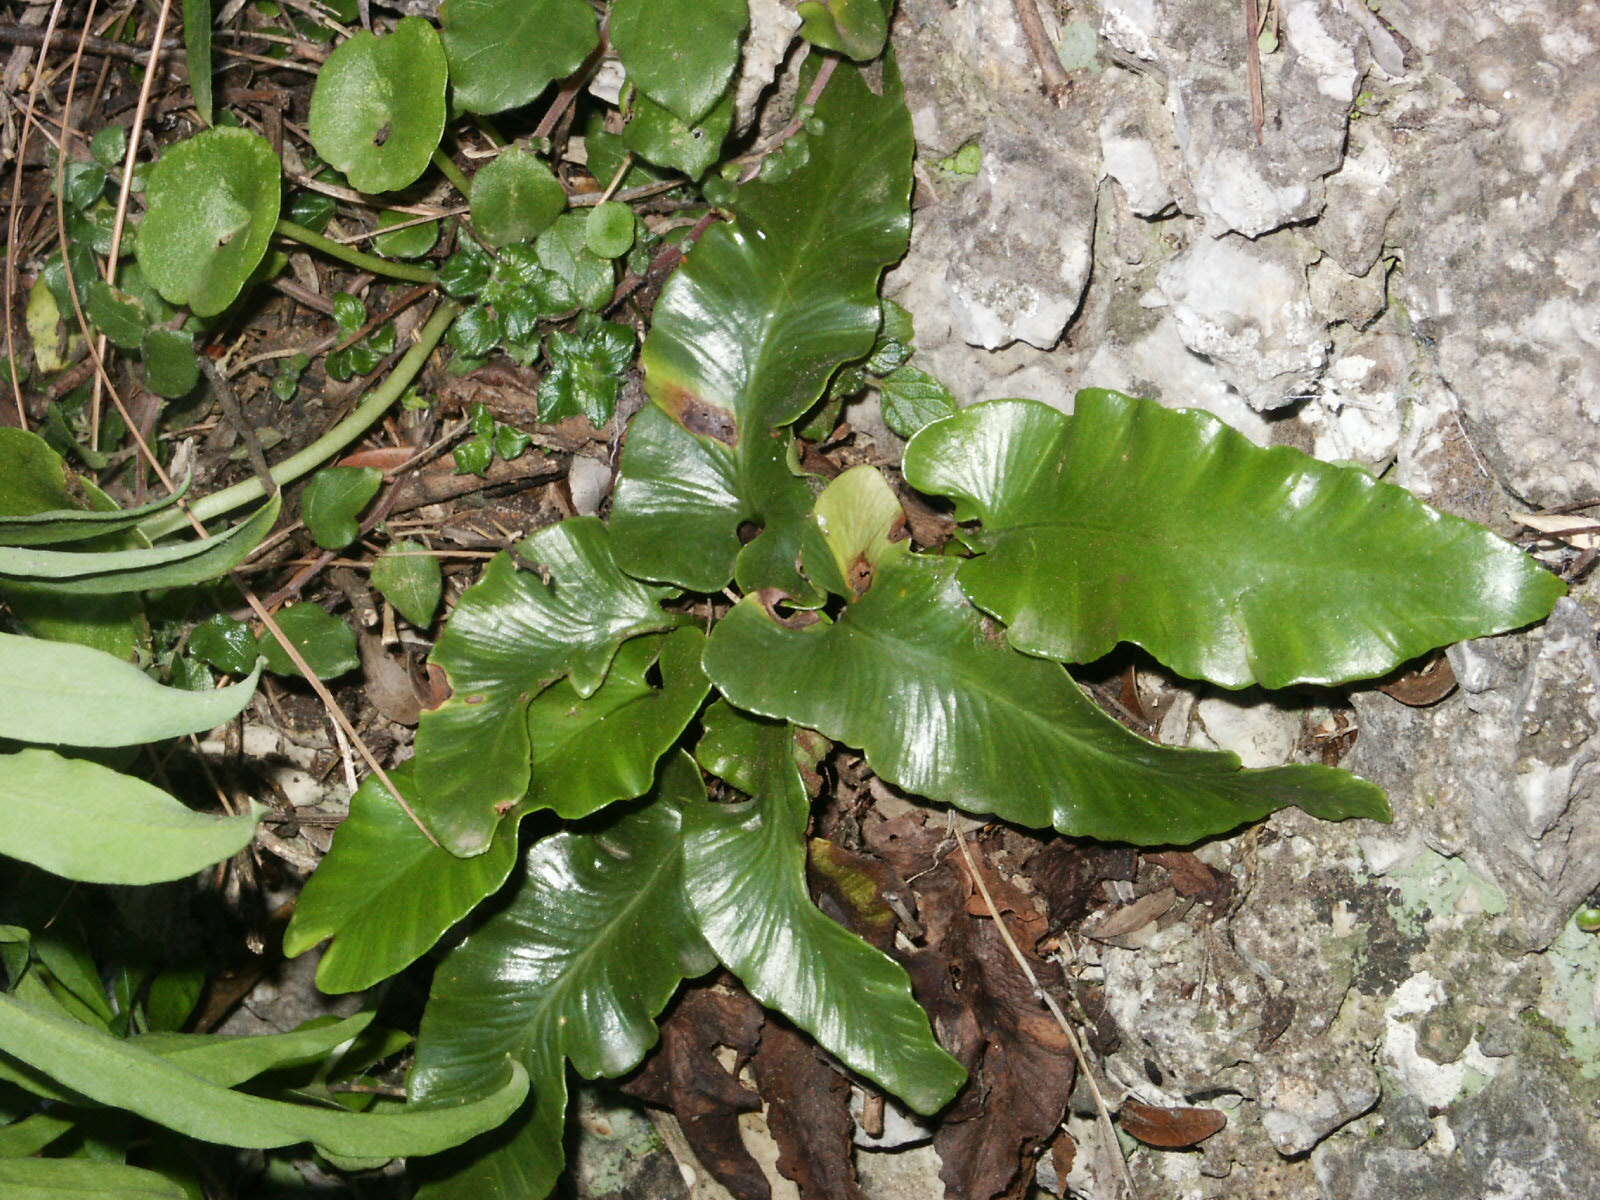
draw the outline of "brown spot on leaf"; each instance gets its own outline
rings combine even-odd
[[[390,123],[385,122],[375,133],[372,140],[375,147],[383,147],[391,136],[392,130]]]
[[[465,697],[463,702],[468,705],[480,705],[486,702],[487,696],[483,694],[473,694]]]
[[[1119,1116],[1123,1130],[1143,1143],[1163,1149],[1180,1149],[1194,1146],[1221,1131],[1227,1124],[1226,1114],[1216,1109],[1181,1107],[1164,1108],[1146,1105],[1129,1098],[1122,1103]]]
[[[788,598],[788,593],[776,588],[765,588],[753,593],[770,618],[787,629],[800,630],[816,624],[822,619],[819,613],[806,610],[793,610],[786,614],[778,611],[778,605]]]
[[[739,438],[737,425],[733,414],[724,408],[708,403],[696,394],[677,384],[667,383],[657,390],[656,400],[670,416],[691,433],[719,441],[731,447],[737,446]]]
[[[871,588],[874,576],[874,567],[864,554],[859,554],[850,562],[846,575],[846,582],[857,600]]]

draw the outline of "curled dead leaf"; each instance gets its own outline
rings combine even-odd
[[[1226,1115],[1218,1109],[1178,1107],[1167,1108],[1152,1106],[1129,1099],[1123,1101],[1119,1113],[1119,1120],[1124,1131],[1145,1144],[1164,1149],[1181,1149],[1194,1146],[1221,1131],[1227,1124]]]

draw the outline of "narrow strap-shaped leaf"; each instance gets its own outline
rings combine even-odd
[[[240,563],[269,533],[278,516],[281,501],[275,495],[249,519],[216,536],[147,549],[101,552],[73,552],[0,547],[0,581],[39,592],[98,595],[175,587],[212,580]]]
[[[681,752],[668,760],[650,800],[582,833],[562,833],[537,842],[526,852],[509,896],[437,968],[423,1019],[409,1089],[414,1098],[443,1099],[479,1090],[504,1054],[514,1054],[528,1069],[537,1089],[529,1109],[497,1137],[437,1164],[426,1197],[544,1197],[555,1182],[563,1163],[564,1058],[587,1077],[618,1075],[635,1067],[658,1037],[654,1019],[684,978],[702,973],[715,964],[688,908],[682,891],[681,805],[704,797],[699,771]]]
[[[733,704],[758,714],[792,721],[862,750],[876,774],[912,793],[1037,828],[1051,826],[1067,834],[1143,844],[1185,843],[1234,828],[1290,803],[1329,820],[1353,816],[1388,819],[1383,791],[1343,771],[1310,764],[1244,771],[1236,755],[1160,746],[1138,737],[1092,705],[1060,665],[1016,652],[968,603],[955,579],[957,560],[911,554],[903,541],[881,551],[871,588],[834,623],[820,617],[808,626],[772,611],[761,596],[745,596],[711,633],[704,661],[707,672]]]
[[[156,1172],[114,1163],[69,1159],[0,1159],[0,1194],[8,1200],[187,1200],[188,1194],[180,1184]]]
[[[37,1113],[0,1128],[0,1160],[25,1157],[34,1154],[47,1147],[73,1127],[74,1123],[71,1119],[46,1113]]]
[[[213,124],[212,39],[212,0],[183,0],[183,34],[189,78],[195,106],[206,125]]]
[[[1407,492],[1356,469],[1320,462],[1290,447],[1260,448],[1204,411],[1174,409],[1108,391],[1081,391],[1071,417],[1031,400],[1003,400],[977,405],[925,427],[906,448],[905,477],[922,490],[955,497],[961,514],[984,522],[976,543],[987,552],[961,567],[960,584],[974,603],[1007,623],[1010,643],[1028,653],[1075,663],[1094,660],[1122,640],[1141,645],[1178,673],[1230,687],[1336,683],[1379,675],[1436,646],[1519,627],[1544,618],[1566,589],[1559,579],[1482,526],[1432,510]]]
[[[215,728],[240,713],[254,694],[260,668],[240,683],[203,692],[162,686],[132,664],[90,647],[0,633],[0,737],[29,742],[98,747],[133,745]]]
[[[135,508],[106,511],[59,509],[28,515],[0,515],[0,546],[35,546],[79,541],[130,528],[151,515],[171,507],[188,492],[193,477],[189,477],[170,495]]]
[[[158,787],[87,760],[70,759],[45,749],[28,749],[0,757],[0,852],[79,882],[115,884],[148,884],[184,878],[240,851],[252,840],[261,809],[237,816],[215,818],[192,811]]]
[[[906,972],[891,959],[818,910],[810,899],[805,882],[805,837],[809,805],[794,757],[793,734],[788,723],[757,720],[720,701],[705,716],[706,734],[696,752],[703,766],[755,798],[733,805],[694,802],[685,808],[685,891],[709,945],[760,1002],[782,1013],[848,1066],[893,1093],[920,1113],[934,1113],[950,1100],[965,1080],[965,1070],[934,1040],[927,1015],[913,997]]]
[[[370,1024],[374,1013],[362,1012],[329,1024],[311,1025],[282,1033],[251,1036],[231,1036],[173,1033],[152,1033],[130,1039],[131,1044],[150,1051],[217,1086],[232,1087],[271,1070],[316,1062],[363,1031]]]
[[[356,1157],[391,1157],[438,1152],[498,1125],[515,1110],[527,1093],[527,1074],[521,1064],[507,1060],[482,1073],[484,1090],[445,1107],[414,1106],[398,1112],[362,1113],[289,1104],[223,1089],[149,1051],[64,1017],[31,1008],[8,996],[0,996],[0,1051],[45,1072],[65,1086],[108,1106],[126,1109],[173,1130],[206,1141],[243,1148],[267,1149],[309,1141],[328,1152]]]

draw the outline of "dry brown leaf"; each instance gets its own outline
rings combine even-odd
[[[1164,1149],[1181,1149],[1194,1146],[1222,1130],[1227,1124],[1226,1114],[1216,1109],[1188,1107],[1154,1107],[1128,1098],[1120,1105],[1119,1120],[1124,1131],[1145,1144]]]

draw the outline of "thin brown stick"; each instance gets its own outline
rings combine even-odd
[[[1071,89],[1071,81],[1061,62],[1059,53],[1048,37],[1035,0],[1013,0],[1013,7],[1036,64],[1043,78],[1043,92],[1059,107]]]
[[[44,51],[41,47],[34,60],[33,72],[13,166],[13,181],[8,225],[4,291],[6,344],[13,395],[20,427],[26,431],[28,423],[16,358],[13,317],[19,241],[17,237],[22,185],[22,177],[30,132],[34,128],[37,97],[43,76]],[[65,0],[55,0],[45,30],[45,43],[53,35]]]
[[[70,49],[81,39],[85,53],[94,56],[120,59],[144,66],[150,53],[148,48],[88,34],[88,27],[92,26],[92,19],[85,22],[84,30],[54,30],[12,25],[0,25],[0,44],[51,49]],[[162,50],[176,50],[182,47],[180,41],[173,39],[163,45]]]
[[[1264,99],[1260,57],[1259,36],[1262,25],[1262,17],[1258,7],[1258,0],[1243,0],[1246,37],[1247,78],[1250,95],[1252,122],[1258,145],[1262,144],[1264,139]]]

